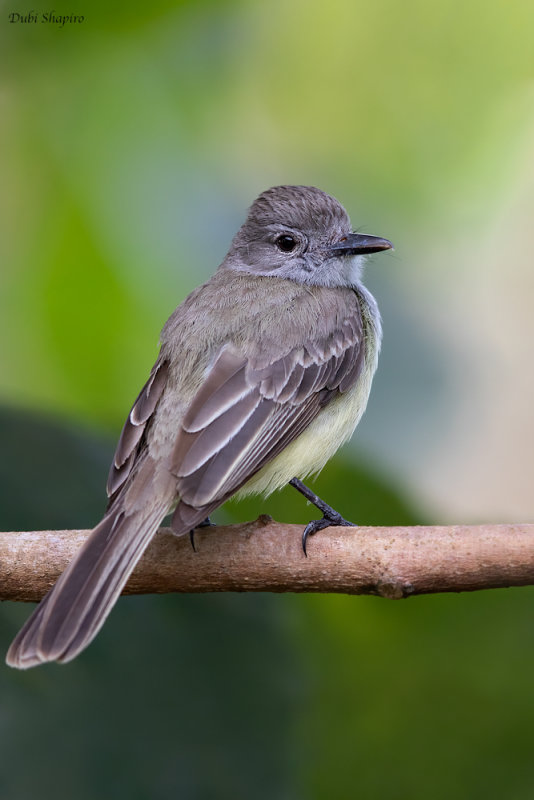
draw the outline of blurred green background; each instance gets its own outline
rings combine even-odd
[[[48,4],[2,3],[0,20],[0,530],[92,526],[100,518],[107,467],[122,420],[156,356],[159,328],[179,301],[217,266],[254,196],[272,184],[316,184],[343,201],[356,227],[393,239],[397,250],[369,263],[366,282],[377,297],[384,317],[384,348],[368,411],[351,445],[327,468],[314,486],[349,518],[371,524],[532,520],[534,281],[532,262],[534,198],[534,5],[517,0],[499,2],[307,0],[92,3],[73,1],[53,13],[85,15],[83,24],[9,23],[9,13],[50,12]],[[123,598],[91,648],[68,667],[49,666],[23,674],[0,668],[0,791],[2,798],[260,798],[530,798],[534,795],[533,728],[534,589],[521,589],[391,602],[368,597],[224,595]],[[267,511],[277,518],[306,522],[310,510],[288,490],[269,499],[227,504],[218,520],[245,520]],[[2,604],[0,634],[4,650],[29,611],[27,605]]]

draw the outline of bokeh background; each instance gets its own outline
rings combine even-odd
[[[314,484],[347,517],[368,524],[522,521],[534,518],[533,228],[534,192],[534,5],[521,1],[323,0],[206,0],[118,4],[73,0],[53,13],[84,15],[83,24],[10,23],[9,13],[50,13],[49,4],[14,1],[0,5],[0,530],[93,526],[100,519],[108,464],[123,418],[156,357],[159,328],[178,302],[218,265],[249,204],[262,189],[278,183],[315,184],[341,199],[357,228],[393,239],[397,251],[372,259],[366,278],[382,309],[386,340],[368,411],[353,441]],[[96,642],[74,664],[19,673],[0,668],[0,791],[3,798],[259,798],[532,798],[534,793],[533,730],[534,589],[418,598],[399,604],[374,598],[250,595],[122,598]],[[267,511],[280,519],[306,522],[309,509],[286,490],[273,498],[226,505],[218,520],[245,520]],[[4,650],[29,611],[27,605],[2,604],[0,637]]]

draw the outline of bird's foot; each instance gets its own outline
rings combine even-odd
[[[346,520],[337,512],[333,509],[330,509],[329,513],[325,513],[321,519],[309,522],[302,535],[302,548],[305,556],[307,556],[307,540],[309,536],[327,527],[336,526],[347,526],[356,527],[355,523]]]
[[[214,526],[208,515],[208,517],[197,526],[197,528],[202,528],[212,526]],[[191,530],[190,531],[190,540],[193,551],[196,553],[196,549],[194,539],[195,532],[196,528]]]
[[[334,526],[347,526],[356,527],[355,523],[346,520],[336,511],[321,499],[298,479],[294,477],[289,483],[307,498],[306,499],[318,508],[323,514],[322,519],[310,521],[306,527],[302,535],[302,546],[305,556],[307,556],[307,540],[309,536],[327,527]]]

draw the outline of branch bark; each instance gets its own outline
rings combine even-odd
[[[426,593],[467,591],[534,584],[534,524],[433,527],[389,527],[329,528],[315,535],[309,542],[307,559],[301,549],[302,526],[277,523],[265,515],[250,523],[197,530],[195,536],[197,552],[193,552],[188,537],[176,537],[169,529],[160,529],[127,584],[125,594],[178,592],[251,591],[292,592],[326,592],[375,595],[395,599]],[[0,600],[39,601],[57,579],[88,535],[88,531],[69,530],[0,533]]]

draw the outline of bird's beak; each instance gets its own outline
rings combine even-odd
[[[329,247],[329,251],[335,256],[352,255],[365,255],[389,249],[393,249],[393,245],[389,240],[375,236],[364,234],[352,233],[347,235]]]

